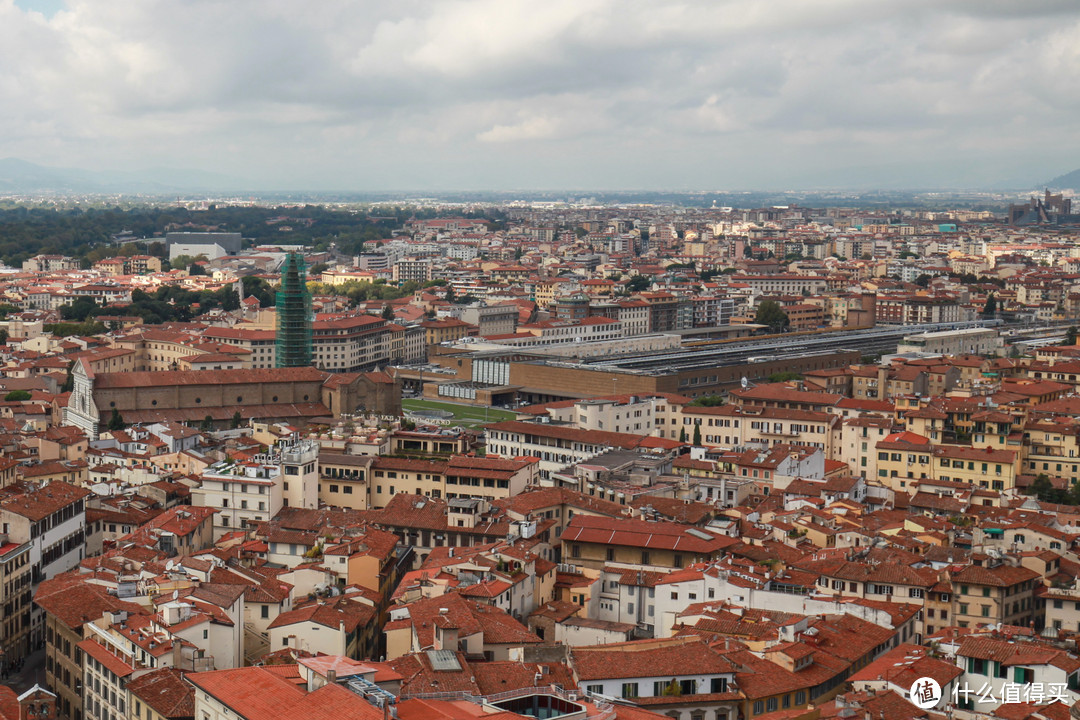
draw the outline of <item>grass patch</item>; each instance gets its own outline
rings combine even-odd
[[[453,422],[464,426],[475,427],[504,420],[513,420],[517,416],[514,412],[498,409],[419,399],[402,399],[402,406],[404,410],[437,410],[453,413],[454,417]]]

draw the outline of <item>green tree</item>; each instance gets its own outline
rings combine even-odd
[[[774,332],[782,332],[789,324],[789,319],[787,315],[783,310],[778,302],[774,300],[764,300],[758,306],[755,316],[755,323],[769,327]]]
[[[995,295],[992,291],[988,296],[982,312],[983,316],[992,316],[996,314],[997,310],[997,303]]]
[[[1055,488],[1050,479],[1045,473],[1040,473],[1028,488],[1027,494],[1035,496],[1039,500],[1043,502],[1056,503],[1063,503],[1068,500],[1069,492],[1063,489]]]
[[[190,266],[194,259],[192,256],[180,254],[168,262],[172,269],[185,269]]]
[[[72,303],[60,307],[60,315],[62,319],[67,320],[84,321],[95,314],[99,307],[97,303],[91,298],[87,296],[83,296],[75,299]]]
[[[445,299],[447,303],[453,304],[455,301],[455,295],[454,291],[453,286],[448,284],[446,287]]]
[[[0,328],[0,345],[6,345],[9,338],[9,334],[7,328]]]
[[[627,292],[634,293],[645,292],[652,286],[652,279],[650,276],[642,275],[635,275],[628,280],[624,285]]]
[[[30,400],[32,396],[30,392],[25,390],[16,390],[6,394],[4,398],[5,402],[18,402]]]
[[[1067,492],[1064,502],[1071,505],[1080,505],[1080,482],[1073,482],[1073,483]]]
[[[725,401],[723,397],[719,395],[706,395],[694,399],[689,404],[690,406],[701,407],[713,407],[725,405]]]
[[[205,268],[197,262],[193,262],[188,268],[189,275],[194,276],[203,276],[207,275]]]
[[[74,361],[70,361],[68,365],[64,382],[58,391],[61,393],[73,392],[73,373]]]
[[[915,284],[921,287],[927,287],[929,284],[932,278],[929,274],[920,274],[915,280]]]
[[[1078,331],[1076,327],[1074,326],[1068,329],[1064,340],[1061,345],[1068,346],[1073,346],[1077,344],[1077,335]]]
[[[696,424],[694,426],[693,440],[692,441],[694,446],[700,446],[702,443],[702,438],[701,434],[700,425]]]
[[[394,310],[390,304],[385,304],[383,308],[381,316],[384,320],[391,321],[395,319]]]
[[[111,431],[117,431],[125,429],[126,425],[120,412],[115,408],[113,408],[106,428]]]
[[[772,374],[768,378],[768,382],[773,383],[777,383],[788,382],[802,379],[802,375],[795,372],[787,371],[789,372],[781,372]]]
[[[687,440],[687,434],[685,428],[685,427],[680,429],[679,440],[680,442],[685,443]]]
[[[233,415],[230,424],[230,429],[236,429],[240,427],[242,423],[242,415],[238,409]]]
[[[199,427],[201,432],[211,432],[214,428],[214,422],[212,416],[206,415],[202,421]]]

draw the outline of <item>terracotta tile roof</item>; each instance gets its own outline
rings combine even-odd
[[[711,555],[738,543],[735,539],[701,531],[691,526],[665,522],[653,522],[624,518],[606,518],[578,514],[573,517],[561,537],[562,542],[583,542],[678,551]]]
[[[1080,659],[1075,658],[1066,651],[1039,643],[1031,642],[1018,643],[991,637],[967,637],[961,640],[956,655],[1000,662],[1003,666],[1026,665],[1051,665],[1064,670],[1066,674],[1071,674],[1080,668]]]
[[[144,614],[145,610],[141,606],[123,601],[108,593],[104,586],[83,582],[77,573],[67,573],[41,583],[34,597],[34,602],[71,629],[79,629],[87,622],[100,619],[105,612],[126,611],[130,614]]]
[[[484,644],[524,644],[541,643],[540,639],[503,610],[462,596],[455,592],[440,597],[420,599],[408,604],[409,619],[401,621],[393,621],[387,625],[388,629],[394,626],[412,627],[422,648],[434,644],[435,627],[458,628],[459,638],[482,633]]]
[[[1008,587],[1040,577],[1035,571],[1022,567],[1016,567],[1008,565],[1000,565],[993,568],[973,565],[969,565],[956,572],[951,573],[951,579],[954,585],[968,583],[978,585],[986,585],[998,587]]]
[[[184,680],[184,674],[178,669],[170,667],[163,667],[151,671],[128,682],[126,689],[161,716],[170,720],[177,720],[194,717],[194,687]]]
[[[287,677],[296,674],[296,665],[252,667],[187,674],[189,681],[230,708],[238,715],[248,720],[277,720],[288,717],[302,717],[306,720],[339,720],[344,717],[353,720],[382,720],[384,713],[359,696],[336,684],[326,685],[312,693],[307,693]]]
[[[321,383],[330,374],[312,367],[291,368],[185,371],[152,371],[109,373],[97,373],[95,377],[95,387],[102,389],[153,387],[177,385],[224,385],[246,383],[268,384],[309,381]]]
[[[571,650],[572,663],[579,681],[583,683],[594,680],[683,675],[688,667],[694,668],[695,673],[703,675],[733,673],[736,668],[729,660],[713,650],[699,638],[678,638],[664,641],[652,640],[635,641],[592,647],[576,647]]]
[[[902,644],[881,656],[848,678],[850,682],[885,680],[899,687],[908,688],[920,677],[932,677],[943,687],[962,674],[962,670],[955,664],[931,656],[928,648],[918,645]]]
[[[91,494],[90,490],[55,480],[40,488],[22,492],[25,488],[10,486],[4,490],[7,497],[0,501],[0,505],[5,511],[25,517],[34,522],[40,521],[65,507],[85,498]],[[64,472],[71,472],[71,468],[65,468]]]
[[[565,487],[533,487],[520,494],[507,498],[497,500],[492,504],[496,507],[515,512],[526,516],[534,512],[565,505],[612,517],[622,516],[626,507],[617,503],[599,498]]]
[[[319,601],[312,604],[279,614],[268,627],[272,629],[303,623],[312,623],[336,630],[343,624],[346,633],[352,633],[360,626],[374,622],[378,614],[373,607],[353,601],[343,595],[326,601]]]
[[[91,639],[86,639],[76,644],[83,652],[99,662],[108,670],[119,677],[124,678],[134,673],[136,668],[127,661],[112,652],[103,645]]]

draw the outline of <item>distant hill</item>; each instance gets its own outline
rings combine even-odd
[[[1046,185],[1047,188],[1056,190],[1065,189],[1080,189],[1080,169],[1078,169],[1050,180]]]
[[[203,171],[168,168],[156,168],[130,172],[103,170],[94,171],[82,169],[41,166],[18,158],[0,158],[0,194],[64,193],[129,193],[154,194],[203,190],[236,190],[251,189],[252,183],[242,179]]]

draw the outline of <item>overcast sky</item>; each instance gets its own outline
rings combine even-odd
[[[481,0],[456,2],[301,0],[0,0],[0,154],[46,165],[129,170],[160,166],[200,169],[252,179],[266,189],[774,189],[824,187],[982,187],[1041,182],[1080,167],[1080,2],[1073,0],[710,0],[677,3],[658,0]]]

